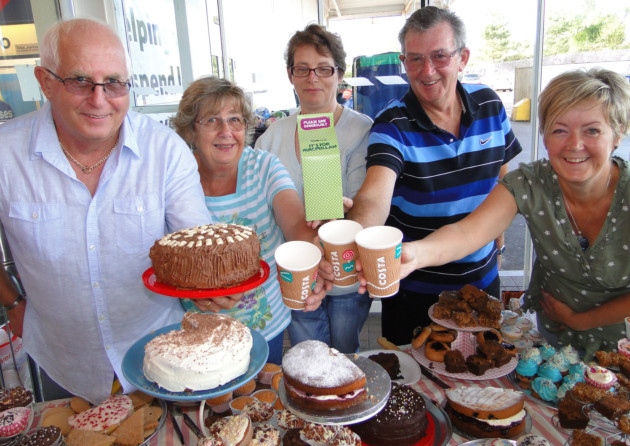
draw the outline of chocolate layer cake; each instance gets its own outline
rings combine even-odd
[[[426,405],[422,396],[410,387],[392,382],[391,393],[385,407],[375,416],[365,421],[349,427],[358,434],[364,442],[370,445],[391,446],[412,446],[425,436],[428,422]]]

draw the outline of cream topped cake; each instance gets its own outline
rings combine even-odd
[[[231,317],[219,314],[208,314],[187,312],[182,320],[181,329],[162,334],[149,341],[145,347],[143,370],[145,377],[165,389],[176,392],[206,390],[220,386],[244,374],[248,369],[253,340],[250,330],[245,325]]]

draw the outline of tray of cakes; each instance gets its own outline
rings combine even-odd
[[[186,312],[181,323],[167,326],[148,334],[134,343],[123,358],[122,369],[125,378],[144,393],[169,401],[186,402],[195,402],[227,393],[255,377],[265,364],[268,356],[268,345],[263,336],[230,316],[218,314]]]
[[[438,298],[438,302],[429,308],[428,315],[433,321],[447,328],[462,331],[481,331],[490,328],[500,328],[503,306],[501,301],[472,285],[466,285],[459,290],[443,291]]]
[[[254,230],[246,226],[234,224],[217,224],[192,227],[170,233],[154,243],[149,252],[152,265],[142,275],[143,285],[153,292],[171,297],[197,299],[218,297],[241,293],[257,287],[264,283],[270,275],[270,267],[260,256],[260,241]]]
[[[247,441],[251,438],[264,437],[272,440],[271,444],[282,444],[288,446],[296,444],[348,444],[368,446],[382,444],[386,442],[403,446],[446,446],[452,435],[452,427],[444,411],[410,387],[393,382],[385,406],[375,415],[359,423],[347,424],[325,424],[309,421],[285,407],[279,395],[284,384],[282,368],[268,363],[259,374],[256,383],[252,382],[222,397],[201,401],[198,423],[207,439],[200,445],[215,445],[219,438],[227,442]],[[264,372],[269,364],[269,372]]]
[[[90,444],[122,444],[130,446],[146,446],[164,425],[166,417],[166,405],[164,401],[139,391],[126,395],[114,394],[98,405],[93,405],[86,400],[77,396],[64,400],[56,400],[44,404],[40,411],[38,427],[27,434],[29,442],[23,445],[54,446],[52,445],[84,446]]]
[[[500,333],[495,329],[488,329],[484,331],[472,332],[462,332],[442,326],[434,322],[430,326],[426,327],[412,339],[412,347],[411,354],[415,360],[435,373],[453,378],[469,380],[482,380],[502,377],[510,373],[516,368],[518,361],[517,352],[513,345],[503,343]]]

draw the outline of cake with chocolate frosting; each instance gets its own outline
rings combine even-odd
[[[416,391],[410,387],[396,383],[392,383],[390,395],[384,408],[375,416],[365,421],[349,426],[352,430],[358,434],[364,442],[370,445],[393,446],[412,446],[425,436],[428,422],[427,417],[427,408],[423,397]]]
[[[154,243],[149,253],[156,279],[161,283],[180,288],[205,289],[213,289],[233,287],[255,275],[260,270],[260,241],[255,232],[249,227],[235,224],[218,224],[193,227],[168,234]]]
[[[232,317],[220,314],[211,314],[187,312],[183,318],[180,330],[174,330],[157,336],[146,344],[143,365],[143,372],[146,379],[169,391],[177,392],[213,389],[242,375],[248,370],[253,339],[249,328]]]

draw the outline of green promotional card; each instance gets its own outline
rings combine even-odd
[[[343,202],[343,193],[340,156],[332,113],[319,114],[298,115],[298,135],[301,154],[301,161],[303,173],[305,209],[307,221],[337,219],[344,217]]]

